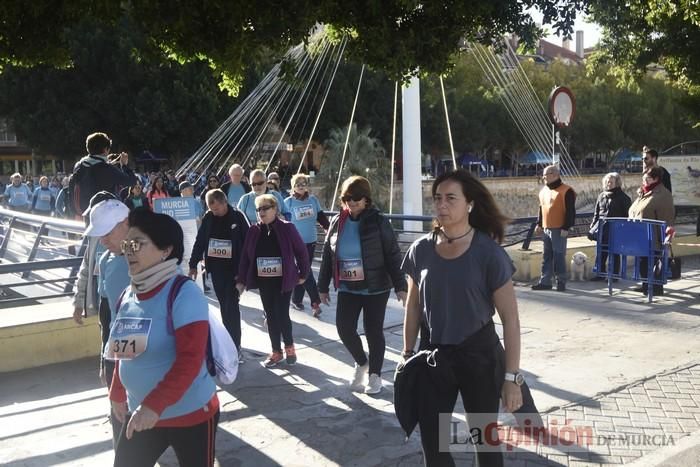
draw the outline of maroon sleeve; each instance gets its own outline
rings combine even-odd
[[[164,377],[143,401],[142,405],[146,406],[160,415],[166,408],[180,400],[199,373],[206,354],[206,348],[209,332],[209,326],[208,321],[196,321],[175,330],[176,358],[171,368]]]
[[[116,361],[115,364],[112,381],[109,392],[109,400],[116,402],[125,402],[127,399],[126,391],[120,379],[119,372],[119,361]]]

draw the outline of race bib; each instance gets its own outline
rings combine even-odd
[[[294,215],[296,220],[303,220],[309,218],[315,217],[314,209],[312,205],[303,205],[305,206],[294,207]]]
[[[22,192],[15,192],[13,197],[16,201],[24,203],[27,200],[26,193]]]
[[[351,260],[339,260],[340,274],[340,280],[353,282],[356,281],[364,281],[364,272],[362,259],[353,259]]]
[[[208,253],[207,252],[208,257],[229,259],[232,258],[232,244],[231,240],[223,240],[211,238],[209,242]]]
[[[43,194],[43,193],[39,195],[39,200],[43,202],[49,202],[51,198],[51,194]]]
[[[257,257],[257,263],[258,277],[282,277],[282,261],[281,257]]]
[[[111,329],[109,340],[105,347],[104,354],[105,358],[111,360],[131,360],[137,357],[146,351],[147,347],[152,318],[117,318],[114,322]]]

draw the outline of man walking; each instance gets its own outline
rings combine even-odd
[[[546,166],[542,174],[545,184],[539,194],[539,211],[535,233],[538,235],[543,234],[543,258],[540,278],[538,283],[532,286],[532,290],[552,290],[552,277],[556,276],[557,284],[556,291],[565,291],[567,278],[565,257],[567,248],[567,239],[569,230],[575,223],[575,205],[576,195],[573,189],[561,181],[559,168],[555,165]]]
[[[245,215],[237,209],[230,206],[223,191],[219,189],[213,189],[206,193],[206,202],[209,209],[203,218],[192,251],[189,262],[189,277],[196,281],[198,263],[204,258],[206,271],[210,275],[216,296],[219,303],[223,324],[231,336],[238,350],[239,362],[242,363],[241,342],[241,329],[239,299],[239,293],[235,286],[243,246],[249,225]]]
[[[238,164],[234,164],[230,167],[229,172],[230,181],[223,184],[221,188],[227,198],[229,205],[236,208],[239,199],[245,194],[251,191],[250,185],[242,180],[244,173],[243,168]]]

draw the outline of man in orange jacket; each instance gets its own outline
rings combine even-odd
[[[561,181],[559,168],[556,164],[545,167],[543,174],[545,185],[539,193],[539,211],[535,233],[538,235],[543,234],[543,258],[540,278],[538,283],[532,286],[532,290],[552,290],[552,276],[556,276],[557,284],[556,291],[565,291],[567,278],[565,257],[567,248],[567,241],[569,230],[575,223],[575,205],[576,195],[573,189]]]

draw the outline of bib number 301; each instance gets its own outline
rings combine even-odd
[[[341,260],[339,265],[340,267],[340,280],[352,282],[357,281],[364,281],[364,272],[362,259],[354,259],[352,260]]]
[[[117,318],[113,324],[110,334],[109,340],[104,351],[104,358],[112,360],[130,360],[137,357],[146,351],[151,324],[151,318]]]

